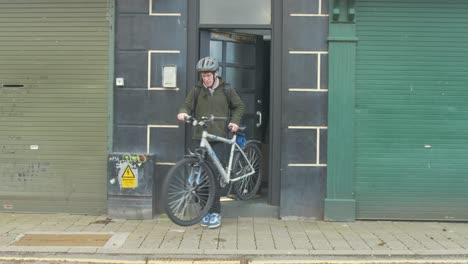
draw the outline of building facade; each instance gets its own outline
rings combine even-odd
[[[268,0],[127,0],[34,2],[39,12],[29,12],[32,3],[0,1],[0,58],[3,63],[0,69],[2,113],[0,167],[2,211],[106,213],[107,153],[151,153],[155,155],[155,187],[156,213],[162,213],[158,187],[170,167],[183,156],[190,143],[190,131],[176,120],[178,108],[198,78],[194,68],[198,59],[209,55],[217,58],[221,65],[221,74],[240,94],[247,107],[243,122],[248,128],[248,137],[260,141],[265,160],[264,179],[257,203],[268,207],[278,217],[298,216],[337,221],[361,219],[405,219],[468,220],[468,168],[465,162],[468,121],[464,118],[468,79],[466,10],[468,3],[458,0],[443,3],[439,1],[291,0],[276,1]]]

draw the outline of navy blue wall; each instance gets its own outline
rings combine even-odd
[[[171,164],[183,157],[185,129],[176,120],[177,109],[184,99],[187,91],[187,59],[191,58],[187,53],[187,0],[152,0],[151,8],[148,0],[117,0],[116,31],[115,77],[125,78],[125,87],[114,87],[114,152],[125,152],[146,153],[148,147],[150,152],[156,154],[156,173],[160,176],[165,175]],[[328,77],[328,0],[283,0],[282,20],[282,39],[273,39],[273,44],[281,42],[283,47],[282,54],[273,54],[273,56],[282,56],[283,65],[282,76],[281,104],[282,108],[281,116],[272,116],[272,120],[281,120],[281,159],[280,216],[304,216],[323,219],[323,203],[326,187],[326,164]],[[161,89],[161,67],[165,64],[176,64],[178,73],[178,89]],[[156,185],[160,184],[162,177],[158,177]],[[148,82],[148,70],[151,80]]]
[[[185,97],[186,87],[187,34],[186,30],[187,16],[187,0],[179,0],[149,0],[116,0],[115,78],[124,78],[125,86],[114,86],[114,135],[113,152],[148,153],[156,154],[156,176],[155,191],[158,201],[160,192],[158,188],[171,163],[174,163],[184,155],[185,133],[184,127],[179,125],[176,116],[179,106]],[[162,66],[166,64],[172,64],[177,66],[177,88],[162,88]],[[160,204],[156,210],[161,211]]]
[[[280,216],[302,216],[323,219],[323,208],[326,186],[326,164],[328,89],[328,49],[327,45],[328,27],[328,0],[284,0],[283,5],[283,85],[282,96],[283,112],[282,117],[281,192]]]

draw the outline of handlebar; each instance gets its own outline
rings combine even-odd
[[[193,125],[194,126],[202,126],[206,127],[206,124],[209,123],[213,123],[214,121],[223,120],[227,120],[227,117],[216,117],[213,115],[212,115],[208,117],[203,116],[199,120],[195,119],[193,116],[187,116],[185,120],[186,123],[189,123]]]
[[[226,117],[215,117],[214,115],[210,115],[210,117],[206,117],[204,116],[199,118],[198,120],[196,119],[192,116],[186,116],[185,121],[185,123],[188,123],[192,125],[193,126],[201,126],[205,128],[205,130],[208,126],[206,125],[209,123],[213,123],[214,121],[223,120],[228,120],[228,118]],[[245,127],[238,127],[237,131],[236,132],[232,132],[232,126],[228,126],[229,131],[232,133],[241,133],[247,128]]]

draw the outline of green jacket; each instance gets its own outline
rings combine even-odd
[[[210,115],[214,115],[216,117],[228,117],[229,107],[228,99],[224,91],[224,87],[225,83],[223,79],[219,78],[219,86],[214,91],[211,96],[209,92],[203,85],[202,81],[199,81],[195,86],[199,88],[200,92],[198,96],[198,100],[196,108],[196,114],[195,118],[197,119],[203,116],[209,117]],[[236,89],[232,89],[231,98],[231,119],[227,122],[224,120],[214,121],[214,123],[209,125],[207,131],[208,133],[221,136],[226,136],[227,124],[230,122],[239,125],[244,111],[244,105],[241,99],[235,90]],[[193,87],[189,93],[180,109],[179,113],[186,113],[192,116],[193,112],[193,105],[195,93],[195,87]],[[200,139],[202,134],[203,128],[197,126],[193,134],[193,139]]]

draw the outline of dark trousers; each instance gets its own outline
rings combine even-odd
[[[219,182],[221,176],[214,165],[209,157],[207,157],[210,166],[213,170],[215,178],[215,192],[214,201],[208,213],[216,213],[221,214],[221,204],[220,200],[221,194],[221,188]],[[228,145],[221,142],[215,142],[209,142],[215,152],[224,168],[226,164],[226,156],[227,150]],[[199,147],[201,140],[193,140],[192,145],[192,149]]]

